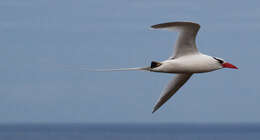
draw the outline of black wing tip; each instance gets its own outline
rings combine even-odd
[[[153,115],[156,111],[155,108],[152,112]]]
[[[152,114],[153,114],[161,107],[156,106],[153,108]]]
[[[173,26],[178,26],[182,25],[186,26],[193,25],[200,27],[201,26],[197,23],[191,22],[179,21],[176,22],[169,22],[153,25],[150,27],[154,29],[165,28]]]

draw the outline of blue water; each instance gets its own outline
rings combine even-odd
[[[260,140],[260,124],[29,124],[20,124],[18,125],[14,124],[10,125],[4,124],[6,125],[0,125],[0,140],[192,140],[233,140]]]

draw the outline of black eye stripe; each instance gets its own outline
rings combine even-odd
[[[221,64],[225,63],[224,62],[223,60],[213,57],[213,58],[219,62]]]

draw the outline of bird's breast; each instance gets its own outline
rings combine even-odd
[[[158,67],[153,70],[153,71],[157,72],[174,73],[200,73],[213,71],[222,68],[213,60],[210,59],[212,58],[201,56],[192,56],[190,57],[186,57],[169,60],[163,61],[161,66]]]

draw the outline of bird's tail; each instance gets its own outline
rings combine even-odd
[[[134,68],[125,68],[111,69],[86,69],[89,71],[96,71],[100,72],[111,71],[150,71],[151,69],[151,67],[136,67]]]
[[[152,61],[150,66],[146,67],[141,67],[129,68],[125,68],[111,69],[87,69],[85,70],[92,71],[101,71],[99,72],[106,71],[153,71],[153,69],[160,66],[161,65],[163,64],[161,62],[153,61]]]

